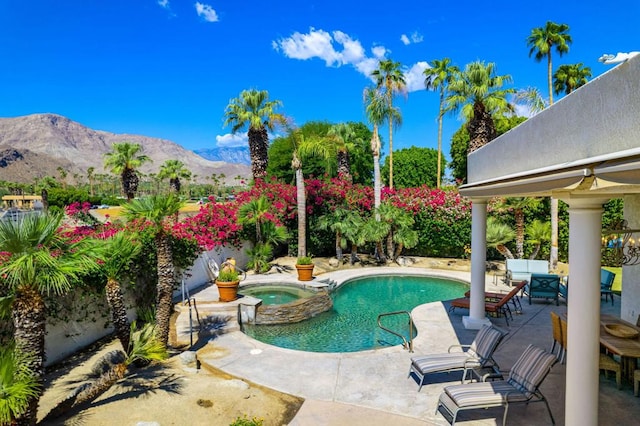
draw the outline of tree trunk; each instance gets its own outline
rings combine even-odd
[[[130,335],[130,324],[127,315],[122,291],[119,282],[112,278],[108,278],[106,286],[106,295],[107,301],[110,307],[112,319],[116,334],[122,345],[125,353],[129,353]]]
[[[514,212],[515,219],[516,243],[516,256],[519,260],[524,258],[524,211],[520,208],[516,208]]]
[[[172,191],[177,194],[179,194],[180,193],[181,185],[179,178],[171,178],[169,181],[169,186],[171,190]]]
[[[404,247],[405,246],[401,243],[398,243],[396,250],[394,254],[393,261],[397,261],[397,260],[401,253]]]
[[[387,244],[387,260],[389,261],[393,261],[394,259],[394,246],[393,237],[394,231],[392,228],[387,236],[386,246]]]
[[[172,298],[174,279],[174,267],[172,257],[171,245],[164,231],[160,230],[156,236],[157,254],[157,271],[158,275],[156,307],[156,334],[160,342],[167,348],[170,328],[170,319],[173,307]]]
[[[27,367],[35,377],[39,386],[38,395],[30,399],[28,409],[16,418],[16,425],[36,425],[39,398],[42,394],[45,355],[44,346],[45,339],[46,309],[43,297],[34,286],[19,286],[16,292],[11,311],[14,333],[15,349],[21,352],[33,354],[33,358],[28,363]]]
[[[353,178],[350,172],[349,156],[348,151],[344,150],[339,150],[337,154],[338,172],[338,177],[342,180],[352,183]]]
[[[551,237],[550,260],[550,269],[554,271],[557,267],[558,259],[558,199],[551,197],[550,200],[551,229]]]
[[[371,145],[373,157],[374,175],[374,207],[376,210],[376,220],[379,221],[380,217],[378,211],[380,207],[381,203],[381,187],[380,164],[380,142],[378,134],[378,129],[377,125],[374,125],[373,135],[372,138]]]
[[[444,86],[442,86],[440,92],[439,114],[438,117],[438,143],[437,166],[437,188],[439,189],[441,186],[441,175],[442,173],[441,168],[442,146],[442,131],[443,115],[444,93]]]
[[[306,199],[304,182],[301,165],[301,162],[299,167],[295,169],[295,170],[297,205],[298,225],[298,257],[303,257],[307,255],[306,246]],[[297,160],[297,155],[295,157]]]
[[[335,240],[336,248],[336,256],[340,265],[342,264],[343,254],[341,245],[341,241],[342,239],[340,231],[336,231],[336,242]]]
[[[47,414],[43,420],[49,420],[57,418],[77,406],[91,402],[108,390],[120,380],[125,377],[127,371],[127,367],[126,363],[121,363],[113,366],[112,368],[102,375],[92,383],[84,385],[78,388],[61,401]]]
[[[357,248],[358,248],[356,244],[352,244],[351,250],[350,263],[352,265],[353,265],[359,260],[357,254]]]
[[[135,170],[130,168],[126,168],[122,173],[121,177],[122,181],[122,185],[123,191],[126,196],[128,201],[133,200],[138,189],[139,179]]]
[[[393,131],[393,121],[390,115],[389,117],[389,188],[393,190],[393,135],[392,137]],[[390,110],[391,108],[391,101],[390,103]]]
[[[251,168],[254,181],[265,178],[268,164],[268,136],[266,128],[262,127],[257,129],[250,126],[248,133],[248,139],[251,161]]]
[[[490,113],[486,109],[484,105],[480,102],[474,102],[474,113],[472,118],[467,125],[467,129],[469,133],[470,140],[468,150],[468,154],[469,154],[485,145],[494,139],[496,135],[495,126]]]
[[[541,245],[542,244],[536,244],[536,245],[532,254],[531,254],[529,259],[532,260],[536,259],[537,256],[539,252]]]
[[[496,248],[506,259],[514,259],[514,257],[510,250],[504,245],[503,244],[499,244]]]

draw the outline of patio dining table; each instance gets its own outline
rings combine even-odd
[[[633,374],[636,367],[636,361],[640,356],[640,337],[628,338],[617,337],[607,332],[604,326],[613,324],[622,325],[640,331],[640,327],[623,320],[612,315],[603,314],[601,317],[600,340],[600,344],[610,352],[621,357],[621,363],[623,372],[623,376],[632,382],[633,380]]]

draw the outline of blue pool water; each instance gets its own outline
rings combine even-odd
[[[421,304],[462,297],[469,285],[456,281],[432,277],[391,275],[359,278],[346,282],[333,293],[334,305],[333,309],[308,320],[293,324],[279,325],[245,325],[245,333],[260,341],[280,347],[315,352],[353,352],[402,344],[402,339],[382,330],[377,325],[377,316],[382,313],[405,310],[409,311]],[[401,331],[408,339],[407,316],[383,317],[383,325],[393,330]]]
[[[304,290],[300,288],[296,287],[272,285],[260,286],[240,289],[240,293],[244,295],[249,295],[261,299],[265,305],[275,305],[289,303],[302,298],[307,298],[313,296],[313,292]]]

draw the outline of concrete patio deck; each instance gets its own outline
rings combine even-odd
[[[419,333],[414,342],[414,354],[397,347],[353,353],[310,353],[274,347],[255,340],[236,330],[221,334],[207,344],[207,350],[197,355],[201,362],[248,381],[305,398],[303,406],[290,424],[296,426],[319,425],[411,425],[424,424],[443,425],[447,423],[441,415],[435,413],[438,398],[444,386],[460,382],[460,373],[432,375],[419,393],[415,378],[407,378],[411,357],[420,354],[443,352],[452,344],[469,344],[477,332],[464,329],[461,318],[469,312],[461,310],[448,314],[448,302],[419,305],[412,313]],[[549,350],[551,342],[551,326],[549,312],[566,312],[566,305],[562,300],[559,305],[535,300],[531,306],[523,299],[523,313],[515,315],[507,328],[504,318],[492,318],[492,323],[510,332],[494,355],[503,370],[508,370],[529,343]],[[625,383],[622,390],[617,390],[614,377],[607,378],[600,374],[599,424],[608,425],[636,424],[640,416],[640,399],[634,397],[632,384]],[[557,424],[564,424],[565,366],[557,363],[540,388],[548,400]],[[510,408],[507,423],[511,425],[538,425],[551,423],[544,404],[515,405]],[[459,416],[459,424],[488,425],[502,424],[502,408],[470,411]],[[422,273],[469,280],[469,273],[418,268],[368,268],[373,275],[387,272],[402,273]],[[315,280],[331,279],[340,282],[352,276],[361,276],[366,269],[358,269],[325,274]],[[210,302],[216,287],[212,285],[193,295],[199,303]],[[616,297],[615,306],[602,302],[600,312],[619,316],[620,299]],[[487,290],[509,291],[507,286],[494,287],[492,276],[487,276]],[[185,315],[184,311],[177,320],[184,330]],[[281,273],[279,280],[296,280]]]

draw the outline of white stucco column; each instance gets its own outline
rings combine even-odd
[[[569,199],[569,270],[569,292],[567,313],[568,321],[567,356],[566,371],[565,424],[569,426],[598,426],[599,361],[600,299],[601,232],[602,204],[607,200],[593,199]]]
[[[491,324],[485,315],[484,303],[486,260],[486,231],[487,209],[487,200],[472,198],[472,224],[471,247],[471,278],[470,301],[470,316],[463,316],[463,324],[466,329],[479,329],[485,324]]]

